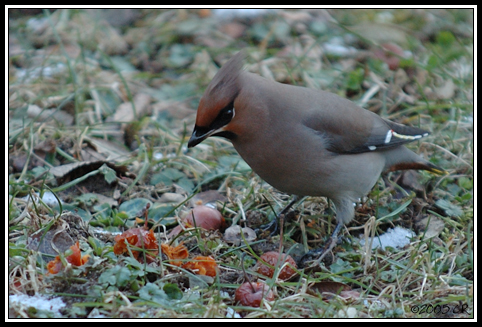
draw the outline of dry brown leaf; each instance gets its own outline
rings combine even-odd
[[[192,271],[199,275],[204,275],[213,277],[217,275],[218,267],[214,259],[210,257],[202,256],[196,256],[196,257],[182,265],[182,268],[191,270]]]
[[[198,193],[191,198],[190,203],[192,207],[199,205],[206,205],[210,203],[220,202],[223,203],[227,201],[227,198],[216,190],[209,190],[202,192]]]
[[[349,291],[352,289],[347,285],[339,282],[329,281],[320,281],[322,282],[317,282],[310,285],[308,289],[308,293],[315,294],[330,293],[335,294],[339,294],[343,291]]]
[[[114,253],[118,255],[122,254],[127,251],[127,243],[133,246],[144,249],[149,250],[146,254],[146,259],[149,261],[153,261],[152,257],[158,254],[158,245],[157,240],[152,230],[148,230],[144,225],[144,227],[132,228],[119,235],[115,236]],[[141,252],[136,250],[131,250],[133,257],[139,260],[142,259]]]
[[[248,227],[242,228],[238,225],[237,225],[229,227],[225,231],[224,236],[224,240],[229,243],[231,243],[235,245],[238,245],[244,242],[243,238],[248,242],[250,242],[256,239],[256,234],[254,230]]]
[[[176,266],[181,266],[182,262],[182,260],[187,258],[189,253],[186,247],[182,243],[177,246],[174,247],[167,244],[161,244],[161,249],[163,254],[164,253],[169,259],[171,264],[175,265]]]
[[[425,233],[425,238],[427,239],[435,237],[439,235],[445,227],[445,225],[443,221],[437,217],[433,215],[430,215],[430,216],[422,219],[418,222],[416,223],[416,227],[419,232],[419,234],[421,234]]]
[[[440,86],[435,88],[435,93],[438,99],[451,99],[454,97],[455,93],[456,86],[452,79],[448,79],[444,81],[444,83]]]
[[[86,174],[94,170],[99,169],[104,163],[110,168],[116,171],[117,174],[123,176],[127,173],[127,166],[120,166],[113,164],[109,162],[101,161],[93,161],[91,162],[78,162],[59,166],[51,168],[50,171],[56,178],[61,179],[67,179],[71,180],[77,178]]]
[[[112,121],[117,122],[123,122],[127,123],[129,122],[136,121],[140,117],[144,116],[149,113],[150,107],[151,98],[149,95],[142,93],[138,93],[134,96],[133,101],[137,117],[134,116],[134,110],[130,101],[120,104],[116,110],[112,118]]]
[[[30,104],[27,109],[27,116],[35,119],[42,122],[49,122],[56,121],[63,125],[67,126],[71,126],[73,124],[74,120],[73,116],[66,112],[61,110],[55,109],[43,109],[36,105]]]
[[[359,35],[363,36],[363,38],[370,40],[376,44],[380,44],[386,42],[390,42],[402,45],[406,43],[407,41],[408,32],[402,28],[398,25],[383,23],[365,22],[360,24],[348,27],[348,29]]]
[[[90,256],[88,255],[81,256],[81,252],[79,246],[79,240],[75,244],[70,247],[73,253],[65,258],[67,262],[75,266],[81,266],[85,264],[88,260]],[[48,271],[52,274],[56,274],[60,272],[63,268],[63,264],[60,258],[60,256],[56,256],[56,258],[48,263],[47,266]]]
[[[130,158],[131,152],[124,147],[120,146],[116,143],[109,140],[86,136],[84,139],[84,142],[91,146],[97,152],[103,156],[103,160],[119,162],[125,161]]]

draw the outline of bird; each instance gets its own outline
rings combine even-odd
[[[280,191],[294,196],[293,200],[284,208],[271,225],[277,227],[277,221],[298,201],[305,196],[316,197],[325,197],[331,200],[336,210],[336,225],[331,239],[335,241],[342,227],[355,217],[355,202],[369,193],[383,172],[408,169],[425,170],[438,175],[446,174],[445,170],[438,167],[407,148],[404,144],[421,139],[430,133],[422,129],[401,124],[385,119],[347,99],[326,91],[280,83],[243,70],[243,63],[247,53],[242,49],[221,67],[208,85],[198,104],[194,129],[188,143],[188,148],[192,148],[211,136],[219,136],[230,140],[235,149],[252,170],[269,184]]]

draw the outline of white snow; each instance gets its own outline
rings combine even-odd
[[[9,295],[9,302],[13,304],[17,303],[27,308],[32,307],[36,308],[37,310],[48,311],[52,312],[55,317],[61,317],[60,309],[66,306],[66,305],[61,298],[51,298],[45,295],[37,294],[33,296],[29,296],[24,294],[15,294],[13,295]]]
[[[410,238],[414,237],[415,233],[412,231],[398,226],[393,229],[389,228],[386,233],[375,237],[372,243],[372,249],[375,249],[381,246],[382,249],[385,249],[387,247],[397,248],[401,248],[410,243]],[[363,246],[365,244],[365,240],[361,238],[360,242]],[[359,237],[363,238],[363,235]]]

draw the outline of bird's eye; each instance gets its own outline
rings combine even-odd
[[[231,105],[226,107],[219,113],[217,120],[222,122],[225,124],[229,123],[232,119],[234,116],[234,107]]]
[[[223,118],[230,118],[232,117],[233,109],[227,109],[229,110],[225,110],[223,113]]]
[[[213,131],[214,130],[218,129],[230,123],[233,118],[235,114],[235,109],[234,111],[233,103],[230,103],[230,104],[221,110],[216,118],[213,122],[210,127]]]

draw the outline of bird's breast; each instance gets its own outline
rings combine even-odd
[[[268,183],[279,190],[290,194],[307,195],[324,195],[319,193],[320,186],[315,182],[326,178],[325,174],[318,164],[323,157],[329,162],[330,156],[323,148],[321,144],[310,145],[306,143],[300,144],[289,137],[283,138],[279,135],[271,138],[265,137],[261,139],[250,141],[246,141],[241,138],[233,139],[233,144],[238,153],[259,176]]]

